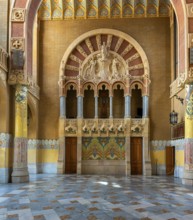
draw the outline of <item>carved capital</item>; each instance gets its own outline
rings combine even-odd
[[[18,22],[24,22],[25,20],[25,9],[21,8],[13,8],[12,13],[11,21]]]
[[[14,85],[19,84],[26,85],[30,84],[28,82],[27,76],[24,75],[24,71],[22,70],[13,70],[10,75],[9,74],[8,81],[9,85]]]
[[[24,51],[25,47],[25,43],[24,38],[12,38],[11,41],[11,50],[20,50]]]
[[[189,4],[187,4],[187,14],[189,18],[192,18],[193,16],[193,3]]]

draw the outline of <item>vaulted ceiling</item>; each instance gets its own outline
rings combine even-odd
[[[43,0],[43,1],[39,10],[39,16],[40,20],[48,20],[83,19],[97,19],[112,18],[116,18],[149,17],[169,17],[170,15],[171,7],[170,0]]]

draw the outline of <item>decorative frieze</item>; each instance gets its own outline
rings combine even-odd
[[[59,149],[59,140],[43,140],[29,139],[28,142],[28,149]]]
[[[166,147],[174,146],[175,148],[175,150],[184,150],[185,144],[185,139],[180,139],[176,140],[155,140],[151,141],[151,150],[154,151],[161,151],[165,150]]]
[[[8,148],[13,147],[12,139],[12,135],[7,133],[0,133],[0,148]]]
[[[68,136],[76,136],[81,133],[81,136],[86,136],[84,137],[91,136],[121,136],[148,136],[148,120],[147,118],[145,119],[133,119],[129,120],[123,119],[83,119],[80,124],[78,124],[78,120],[74,119],[69,119],[65,120],[65,135]],[[79,127],[77,126],[80,125]]]
[[[25,9],[21,8],[13,8],[12,13],[11,20],[14,22],[24,22],[25,20]]]
[[[11,50],[19,50],[24,51],[25,49],[25,42],[24,38],[11,38]]]

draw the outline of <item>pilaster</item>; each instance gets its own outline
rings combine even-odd
[[[15,100],[15,128],[14,149],[14,160],[12,177],[12,181],[13,183],[17,183],[28,182],[29,180],[29,175],[27,165],[27,141],[28,143],[27,136],[27,95],[28,91],[27,86],[18,84],[16,85]]]
[[[188,185],[193,185],[193,109],[193,84],[186,84],[185,88],[186,88],[185,114],[185,143],[184,156],[185,154],[184,163],[184,175],[182,181],[183,184]]]

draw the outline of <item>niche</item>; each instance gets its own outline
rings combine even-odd
[[[124,99],[124,90],[120,88],[122,87],[118,84],[116,89],[114,89],[113,104],[113,117],[116,118],[123,118],[124,116],[124,110],[125,106]]]
[[[94,118],[95,114],[95,105],[94,94],[94,90],[90,88],[92,87],[89,84],[86,90],[84,90],[83,109],[84,118]]]
[[[77,96],[76,89],[75,91],[73,85],[71,85],[69,90],[67,90],[66,106],[66,117],[69,118],[76,118],[77,116]]]
[[[102,85],[102,89],[100,90],[99,91],[99,118],[108,118],[109,116],[109,91],[107,90],[105,85]]]
[[[143,113],[142,104],[142,92],[140,88],[139,90],[137,83],[135,86],[135,89],[132,89],[131,104],[131,117],[134,118],[142,118],[142,111]]]

